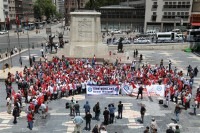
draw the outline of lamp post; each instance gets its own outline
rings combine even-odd
[[[9,30],[7,28],[8,34],[7,38],[8,36],[8,50],[10,62],[10,67],[12,67],[12,61],[11,50],[10,41]],[[5,26],[4,28],[6,29],[6,16],[5,18],[6,13],[4,9],[3,10],[4,14]]]

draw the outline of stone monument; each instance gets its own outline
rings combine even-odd
[[[69,51],[69,55],[73,57],[88,57],[86,58],[93,57],[95,53],[95,55],[98,56],[98,52],[100,55],[100,48],[102,51],[102,39],[101,32],[100,15],[102,14],[93,10],[78,10],[74,12],[72,12],[70,13],[71,17],[70,28],[70,40]]]

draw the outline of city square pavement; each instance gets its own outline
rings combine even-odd
[[[87,100],[92,108],[99,100],[101,109],[100,121],[92,120],[92,129],[95,124],[100,124],[103,120],[103,114],[104,107],[108,106],[108,104],[113,103],[117,106],[120,99],[124,105],[123,119],[116,119],[116,122],[107,126],[108,133],[141,133],[144,131],[145,127],[150,125],[151,119],[152,117],[156,119],[158,126],[158,133],[164,133],[169,125],[175,126],[174,122],[170,119],[175,118],[174,111],[175,104],[171,102],[168,108],[163,107],[163,105],[158,104],[158,97],[149,97],[145,95],[143,100],[136,100],[136,97],[122,96],[123,95],[115,96],[108,95],[94,96],[88,96],[84,94],[79,95],[74,95],[75,100],[79,101],[81,109],[81,116],[84,116],[83,106]],[[73,117],[69,116],[69,109],[65,109],[65,103],[70,101],[72,97],[65,97],[61,99],[53,101],[48,103],[49,109],[48,115],[46,119],[41,119],[40,115],[36,114],[34,123],[34,127],[31,132],[27,127],[26,113],[27,105],[24,104],[24,107],[20,117],[18,119],[18,123],[14,126],[12,122],[14,117],[6,113],[6,95],[4,81],[0,82],[1,87],[0,96],[0,133],[15,133],[30,132],[53,133],[72,133],[74,126],[72,121]],[[149,63],[153,65],[159,64],[161,59],[164,59],[164,65],[168,65],[169,60],[173,61],[172,62],[172,66],[175,67],[176,66],[179,70],[183,70],[184,74],[186,74],[186,68],[189,64],[194,67],[200,65],[200,57],[197,56],[191,53],[186,53],[182,51],[161,51],[139,51],[139,54],[143,54],[144,58],[143,63],[137,66],[141,66],[143,64]],[[182,110],[180,117],[180,121],[178,124],[180,127],[182,133],[199,133],[200,129],[200,123],[199,119],[200,117],[200,112],[198,108],[197,112],[197,116],[190,115],[193,109],[191,108],[187,110]],[[124,62],[130,62],[135,59],[133,59],[133,51],[125,51],[125,53],[120,55]],[[147,111],[145,115],[144,122],[142,125],[140,122],[140,110],[141,104],[145,104]],[[194,80],[193,94],[195,94],[197,88],[200,82],[200,74]],[[26,51],[23,56],[24,62],[28,64],[27,56],[28,54]],[[38,48],[33,51],[33,54],[37,53],[37,56],[40,56],[40,52]],[[17,66],[18,60],[16,55],[16,63],[13,64]],[[16,84],[13,84],[13,88],[17,90]],[[89,131],[83,130],[83,133],[89,133]],[[82,126],[82,130],[85,126],[85,121]],[[127,61],[126,56],[131,58]],[[94,115],[91,108],[92,115]],[[116,56],[112,58],[117,58]]]

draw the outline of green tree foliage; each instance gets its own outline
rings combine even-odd
[[[121,0],[95,0],[94,3],[95,10],[96,9],[100,8],[99,7],[113,5],[118,5],[120,1]],[[86,9],[90,9],[90,2],[91,1],[87,2],[85,7]]]
[[[41,16],[44,15],[48,18],[46,19],[48,19],[55,15],[56,13],[56,8],[54,4],[53,4],[51,0],[36,0],[36,2],[34,4],[34,17],[37,18],[41,19]]]

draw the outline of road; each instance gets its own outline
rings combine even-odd
[[[32,48],[32,45],[39,46],[42,44],[40,43],[45,43],[48,36],[46,33],[46,28],[44,28],[40,30],[40,33],[36,34],[36,30],[30,31],[24,31],[24,33],[19,33],[19,41],[22,48],[27,48],[28,46],[28,39],[27,32],[29,35],[29,43]],[[8,34],[4,34],[6,35],[0,35],[0,53],[4,53],[7,49],[8,47],[9,49],[8,42]],[[17,32],[16,34],[12,29],[9,33],[10,39],[10,45],[11,49],[15,47],[19,48]],[[57,35],[58,32],[63,32],[63,30],[59,28],[62,26],[62,23],[58,23],[58,24],[51,25],[52,33],[55,35]],[[56,40],[58,39],[53,39]]]

